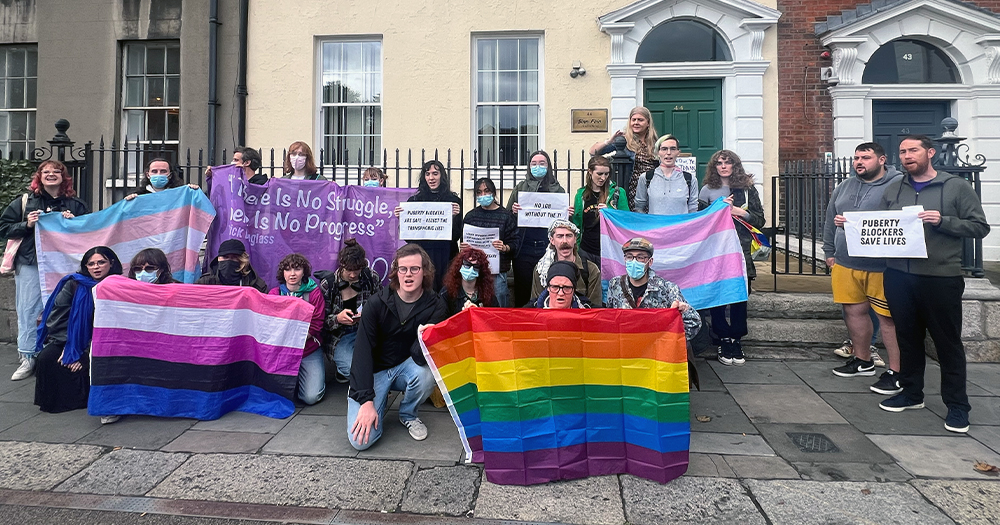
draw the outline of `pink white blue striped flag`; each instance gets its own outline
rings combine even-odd
[[[199,251],[216,214],[210,200],[202,191],[184,186],[156,193],[140,196],[130,201],[121,201],[104,210],[67,220],[58,213],[43,214],[35,230],[38,262],[43,298],[47,298],[63,276],[78,271],[83,254],[93,246],[110,246],[120,258],[127,273],[129,262],[136,253],[145,248],[160,248],[167,256],[174,278],[185,283],[192,283],[200,276]]]
[[[728,204],[719,199],[708,208],[696,213],[669,216],[651,215],[611,209],[601,209],[601,232],[602,276],[607,279],[625,274],[624,259],[621,246],[631,238],[642,237],[650,241],[655,248],[652,268],[658,276],[678,285],[690,305],[700,309],[746,301],[748,296],[745,260]]]

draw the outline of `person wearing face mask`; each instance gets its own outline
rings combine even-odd
[[[295,141],[288,147],[283,166],[284,178],[288,178],[296,180],[325,180],[318,173],[318,169],[315,162],[312,150],[305,142],[299,141]]]
[[[378,168],[370,167],[365,170],[362,175],[362,185],[366,187],[386,187],[387,178],[384,172]]]
[[[123,199],[131,200],[139,196],[159,192],[168,189],[179,187],[184,185],[183,181],[178,173],[166,158],[154,158],[147,162],[143,178],[140,182],[138,190],[134,193],[128,195]],[[200,189],[198,185],[194,184],[187,184],[191,189]]]
[[[462,199],[455,193],[450,190],[450,180],[447,171],[442,163],[437,160],[432,160],[425,163],[420,172],[418,193],[407,200],[407,202],[449,202],[452,206],[452,237],[450,241],[438,240],[408,241],[421,246],[429,256],[435,268],[446,268],[451,260],[458,254],[458,244],[462,235]],[[442,283],[442,273],[437,271],[433,284],[434,293],[440,291]],[[397,218],[402,210],[402,207],[396,207],[394,211]]]
[[[166,284],[179,283],[179,281],[173,278],[168,260],[166,256],[162,250],[155,248],[148,248],[142,250],[135,255],[129,264],[128,278],[148,283],[157,284]]]
[[[236,286],[250,286],[263,293],[267,293],[267,285],[256,273],[250,264],[249,256],[242,241],[235,239],[230,239],[223,242],[220,246],[218,257],[210,263],[209,271],[201,276],[195,283],[200,284]]]
[[[493,276],[495,294],[500,306],[505,308],[510,306],[510,301],[508,283],[508,275],[517,242],[518,231],[516,217],[500,204],[496,196],[496,188],[493,181],[488,178],[480,178],[474,183],[477,206],[465,215],[464,224],[484,228],[497,228],[499,232],[499,238],[492,242],[493,247],[499,251],[499,273]],[[464,242],[460,244],[460,249],[464,250],[470,246]]]
[[[461,250],[458,256],[453,259],[445,274],[443,282],[444,287],[440,294],[447,304],[448,317],[452,316],[469,307],[499,307],[500,305],[496,297],[493,282],[493,276],[489,270],[489,264],[486,254],[481,250],[471,247],[466,247]]]
[[[697,311],[686,302],[678,286],[657,276],[651,268],[653,261],[654,247],[648,240],[638,237],[630,240],[621,246],[625,260],[626,274],[612,278],[609,283],[608,300],[608,307],[620,309],[659,308],[674,308],[680,311],[683,320],[686,340],[690,340],[701,329],[701,319]]]
[[[343,247],[338,254],[338,268],[335,272],[327,271],[317,271],[315,275],[319,280],[319,284],[326,303],[326,316],[323,337],[323,347],[326,354],[336,365],[335,379],[340,383],[348,383],[352,363],[358,325],[364,305],[371,297],[382,289],[381,279],[372,271],[367,260],[365,249],[352,238],[345,240]]]
[[[319,351],[325,316],[325,304],[323,295],[317,283],[312,277],[312,268],[308,260],[301,254],[294,253],[286,256],[279,262],[276,278],[280,285],[270,290],[269,295],[277,295],[297,297],[310,303],[314,309],[309,326],[308,333],[304,347],[298,376],[297,389],[299,399],[307,405],[317,404],[324,397],[326,386],[324,353]]]
[[[532,272],[550,244],[545,228],[519,228],[519,235],[513,263],[514,281],[514,304],[519,306],[524,305],[532,299]],[[537,192],[566,193],[565,189],[558,183],[549,155],[544,151],[536,151],[529,156],[529,173],[512,191],[508,199],[507,208],[516,216],[520,208],[518,199],[521,192]],[[570,207],[568,215],[573,216],[574,210]]]

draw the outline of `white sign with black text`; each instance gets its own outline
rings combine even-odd
[[[448,202],[443,203],[435,202],[405,202],[400,204],[402,211],[399,217],[399,238],[403,240],[452,240],[452,203]]]
[[[847,212],[843,214],[846,220],[844,226],[849,256],[856,257],[899,258],[927,258],[927,252],[922,221],[917,215],[923,208],[919,206],[911,206],[903,210],[887,211]]]
[[[554,219],[568,219],[569,194],[563,193],[521,192],[518,197],[520,208],[518,215],[518,227],[533,227],[548,228]]]
[[[493,246],[492,242],[499,239],[499,228],[483,228],[465,224],[463,232],[463,238],[464,242],[475,248],[479,249],[486,253],[489,262],[491,274],[495,275],[500,273],[499,250]]]

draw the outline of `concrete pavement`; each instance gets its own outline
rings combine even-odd
[[[975,460],[1000,466],[1000,364],[969,364],[972,430],[966,436],[943,430],[945,409],[939,398],[939,367],[928,365],[927,409],[891,414],[876,407],[882,397],[867,390],[876,378],[836,378],[829,370],[841,362],[830,353],[829,360],[751,359],[742,367],[725,367],[714,361],[698,361],[703,391],[691,393],[691,449],[689,473],[665,486],[627,475],[598,477],[529,487],[499,486],[487,482],[478,466],[462,464],[463,450],[448,412],[425,403],[420,413],[430,432],[427,441],[414,442],[391,410],[382,440],[368,451],[356,452],[346,441],[346,387],[330,382],[325,400],[282,421],[236,412],[215,421],[129,417],[105,427],[82,411],[54,415],[41,413],[32,405],[34,381],[9,382],[17,361],[13,347],[0,348],[0,501],[0,523],[13,523],[14,516],[55,515],[38,507],[312,523],[501,523],[507,520],[593,524],[720,523],[1000,523],[1000,479],[973,470]]]

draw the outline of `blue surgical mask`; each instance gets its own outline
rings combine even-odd
[[[641,279],[645,275],[646,271],[646,264],[635,260],[630,261],[626,261],[625,265],[627,274],[634,279]]]
[[[148,283],[153,283],[156,279],[158,275],[157,272],[147,272],[143,270],[136,273],[136,280]]]
[[[153,175],[149,177],[150,183],[154,188],[159,189],[163,189],[167,184],[169,179],[168,175]]]
[[[538,165],[530,166],[530,171],[533,177],[538,178],[542,178],[547,174],[548,168],[545,166]]]
[[[484,207],[488,206],[492,204],[494,200],[494,196],[491,194],[484,195],[476,197],[477,204]]]
[[[380,185],[379,181],[375,180],[367,180],[363,182],[363,186],[368,187],[379,187]]]
[[[460,273],[465,281],[472,281],[478,278],[479,274],[478,270],[474,267],[467,267],[464,266],[460,269]]]

